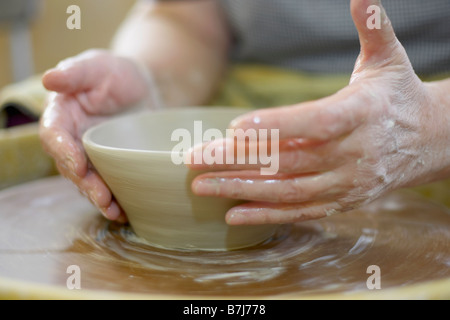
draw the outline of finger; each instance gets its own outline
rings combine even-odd
[[[109,114],[118,112],[125,106],[130,106],[144,99],[149,93],[149,86],[144,70],[131,60],[114,56],[105,51],[97,50],[90,50],[75,57],[64,60],[57,67],[46,72],[42,79],[44,87],[48,90],[75,96],[85,111],[90,114]]]
[[[100,207],[101,212],[107,219],[121,223],[125,223],[128,221],[124,212],[116,200],[112,200],[108,207]]]
[[[83,178],[76,176],[62,163],[56,163],[57,168],[62,175],[72,181],[77,186],[80,193],[90,200],[93,205],[98,208],[101,213],[108,219],[112,220],[116,220],[123,215],[122,210],[113,197],[109,189],[97,172],[93,170],[89,170]]]
[[[351,0],[351,12],[354,23],[358,32],[361,46],[361,51],[360,58],[362,63],[382,61],[392,56],[393,51],[397,46],[397,39],[391,23],[380,0]]]
[[[279,130],[279,140],[299,138],[326,141],[337,138],[354,130],[365,121],[368,108],[364,107],[371,102],[367,100],[371,97],[361,92],[357,86],[349,86],[333,95],[319,100],[290,106],[259,110],[248,113],[237,118],[230,125],[232,129],[253,130]]]
[[[244,156],[238,155],[236,142],[228,139],[215,140],[215,141],[194,147],[188,154],[189,168],[196,170],[208,170],[212,171],[227,170],[260,170],[263,168],[273,168],[272,175],[278,173],[305,173],[330,170],[342,165],[345,160],[345,152],[340,151],[342,142],[340,139],[327,142],[316,142],[299,139],[292,139],[286,140],[276,143],[245,142],[245,147],[243,151]],[[212,157],[213,159],[207,160]]]
[[[56,163],[57,168],[62,175],[72,181],[78,188],[81,194],[88,198],[96,207],[101,208],[108,208],[112,200],[112,196],[110,192],[101,178],[95,171],[89,170],[84,177],[80,177],[75,175],[62,163]]]
[[[43,147],[48,154],[54,158],[57,163],[62,164],[68,169],[68,174],[83,177],[87,172],[88,162],[81,145],[76,141],[77,131],[75,120],[69,111],[76,107],[70,100],[61,101],[62,97],[57,97],[53,95],[42,117],[40,124],[39,132]],[[61,103],[67,106],[67,109],[62,107]]]
[[[195,178],[192,184],[192,189],[194,193],[200,196],[213,196],[236,199],[277,203],[298,203],[306,201],[315,201],[338,196],[344,194],[349,187],[345,180],[333,171],[321,173],[302,175],[277,175],[269,179],[261,178],[258,172],[250,171],[241,171],[237,172],[226,172],[206,173]]]
[[[299,204],[273,204],[261,202],[253,202],[237,206],[229,210],[226,215],[226,222],[230,225],[251,225],[274,224],[282,224],[293,223],[308,220],[318,219],[338,213],[341,211],[340,205],[335,202],[311,202]]]
[[[71,111],[76,110],[73,99],[68,99],[63,95],[52,95],[49,100],[49,104],[42,117],[40,125],[40,135],[44,148],[55,160],[57,166],[62,175],[71,180],[79,188],[80,192],[87,196],[96,207],[109,219],[113,220],[118,218],[121,214],[120,206],[113,200],[110,192],[106,185],[98,174],[92,170],[88,170],[88,161],[78,136],[77,122],[84,122],[87,126],[89,121],[93,123],[99,120],[85,121],[80,121]]]
[[[99,83],[99,81],[105,78],[109,71],[107,68],[99,67],[99,63],[101,64],[105,63],[98,59],[100,57],[107,57],[103,51],[91,50],[73,57],[63,60],[53,69],[48,70],[43,76],[42,81],[45,88],[51,91],[70,94],[88,90],[96,87]]]

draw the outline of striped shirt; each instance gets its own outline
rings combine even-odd
[[[232,59],[236,61],[266,64],[313,73],[346,73],[351,72],[360,49],[357,33],[350,14],[350,0],[219,0],[223,8],[231,29],[234,41]],[[423,75],[430,75],[442,72],[450,72],[450,0],[383,0],[383,4],[391,21],[397,36],[405,48],[416,72]]]

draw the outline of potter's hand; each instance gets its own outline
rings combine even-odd
[[[285,107],[256,111],[245,115],[232,122],[232,128],[253,129],[280,129],[279,173],[273,176],[260,175],[259,167],[250,165],[192,165],[193,168],[229,170],[200,175],[192,184],[193,191],[198,195],[236,198],[252,201],[229,210],[226,217],[228,224],[248,224],[285,223],[318,218],[352,209],[369,202],[394,189],[415,185],[439,179],[438,173],[449,168],[449,113],[448,108],[436,100],[436,85],[422,83],[415,74],[404,49],[396,38],[388,19],[382,9],[381,29],[369,29],[366,24],[368,18],[367,9],[369,5],[381,5],[378,0],[351,0],[352,16],[358,31],[361,45],[361,52],[348,86],[332,96],[316,101]],[[214,141],[215,145],[221,146],[223,142]]]
[[[143,72],[130,60],[118,57],[106,51],[90,50],[75,57],[62,61],[56,68],[49,71],[43,76],[43,84],[48,90],[53,91],[49,96],[48,105],[41,119],[40,134],[45,150],[53,157],[61,174],[73,181],[82,193],[88,197],[108,219],[125,221],[123,213],[104,182],[90,164],[85,154],[81,141],[82,135],[88,128],[131,105],[144,99],[148,93],[146,80]]]

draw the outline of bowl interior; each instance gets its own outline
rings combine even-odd
[[[181,139],[189,139],[191,146],[203,142],[203,135],[206,130],[211,129],[218,129],[225,137],[225,130],[232,119],[250,110],[242,109],[208,108],[190,108],[188,109],[179,109],[157,112],[152,112],[136,115],[127,116],[103,123],[91,129],[85,134],[84,142],[97,147],[146,152],[170,153],[175,146],[180,143]],[[180,139],[180,133],[185,135]]]

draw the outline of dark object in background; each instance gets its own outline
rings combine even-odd
[[[13,106],[9,106],[4,109],[4,111],[6,115],[6,122],[5,127],[8,128],[29,123],[36,122],[39,120],[36,116],[31,114],[28,112],[24,111],[17,107]]]

